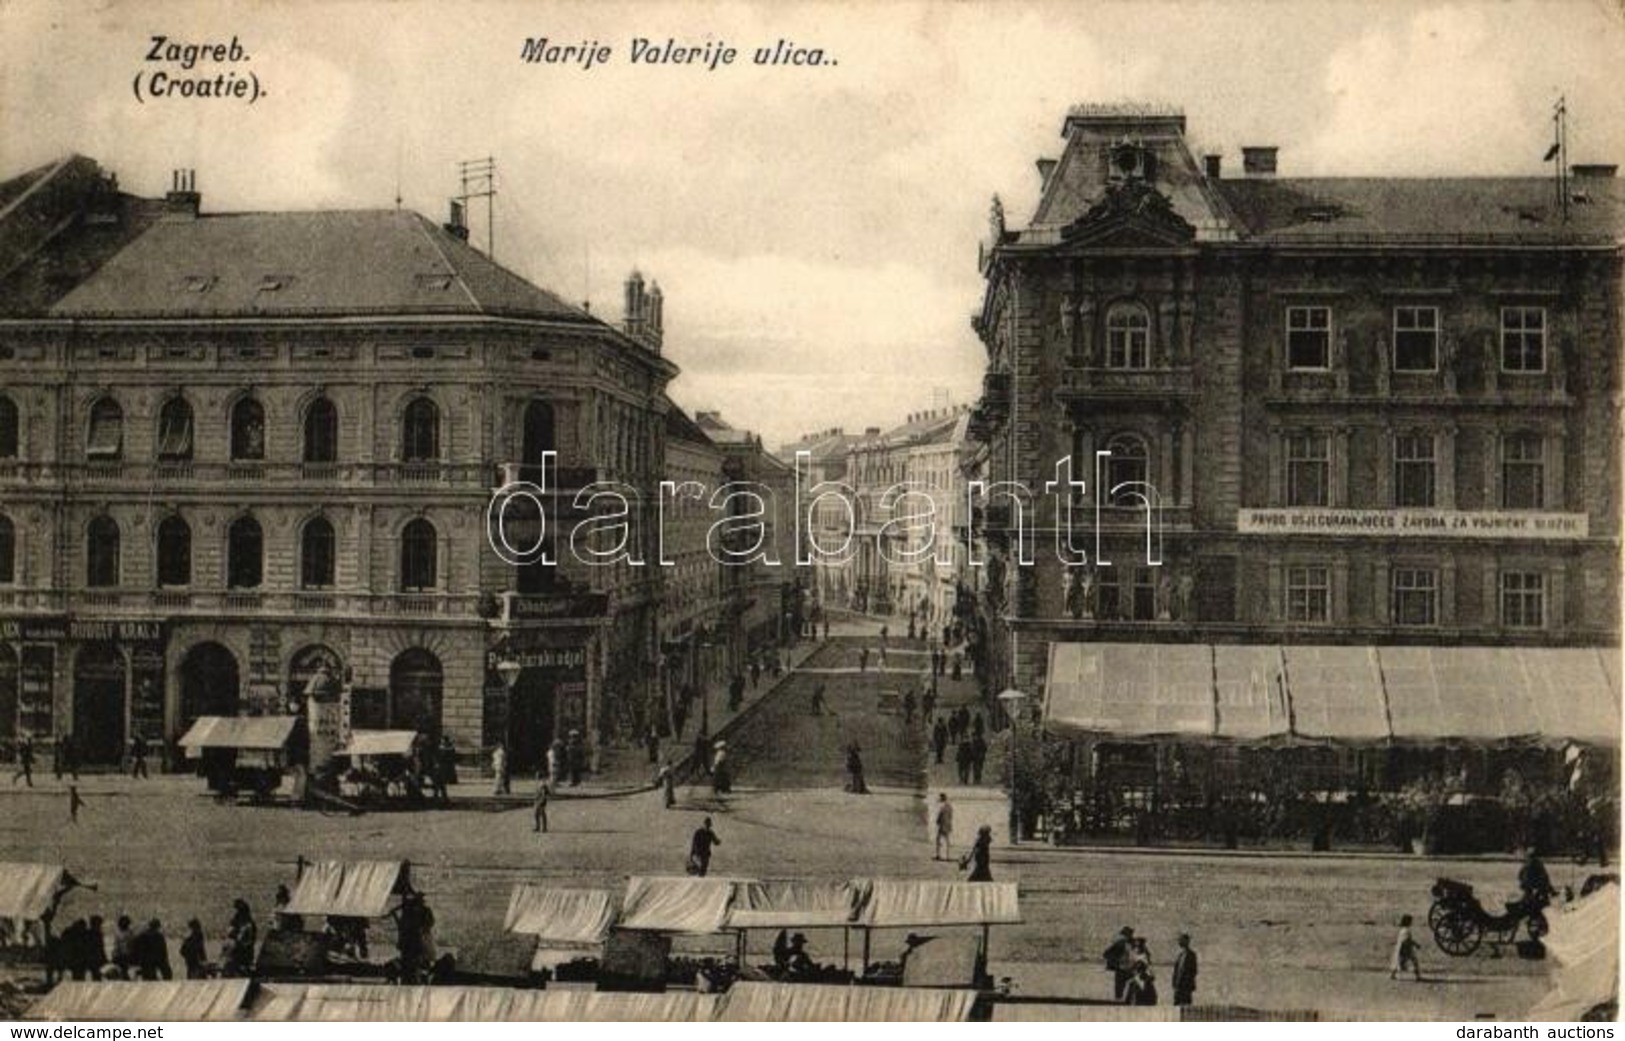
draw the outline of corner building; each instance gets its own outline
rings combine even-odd
[[[1611,167],[1576,167],[1563,203],[1554,178],[1302,179],[1277,176],[1277,148],[1245,148],[1242,171],[1227,175],[1219,156],[1193,156],[1178,110],[1083,105],[1066,115],[1061,156],[1038,161],[1043,195],[1027,227],[1010,228],[996,199],[982,258],[987,293],[974,325],[988,352],[988,369],[970,435],[987,445],[988,481],[1018,480],[1041,496],[1025,510],[1036,564],[1020,567],[1015,544],[1018,509],[1006,496],[989,497],[977,514],[978,535],[993,547],[978,628],[978,665],[990,691],[1008,686],[1054,699],[1079,657],[1061,645],[1176,643],[1218,645],[1498,649],[1476,660],[1493,665],[1504,648],[1578,648],[1585,684],[1609,683],[1617,720],[1622,192]],[[1072,499],[1071,534],[1091,563],[1069,567],[1057,561],[1054,531],[1067,520],[1043,487],[1066,456],[1089,491]],[[1384,705],[1403,714],[1401,683],[1390,673]],[[1157,517],[1152,566],[1147,551],[1146,499]],[[1124,682],[1168,689],[1147,674]],[[1142,654],[1133,668],[1146,672],[1158,658]]]
[[[198,715],[284,712],[321,664],[345,679],[351,724],[448,733],[465,754],[506,740],[520,769],[531,767],[557,733],[578,727],[590,742],[632,733],[652,703],[659,569],[585,567],[513,568],[486,545],[486,511],[494,489],[517,477],[538,478],[545,452],[558,453],[548,487],[565,495],[597,478],[651,487],[662,455],[666,385],[677,370],[660,356],[660,299],[628,283],[628,328],[616,329],[511,273],[468,246],[466,230],[401,210],[206,214],[188,173],[163,200],[132,197],[92,160],[74,156],[0,184],[0,740],[73,736],[88,763],[117,763],[133,734],[169,746]],[[506,658],[523,666],[510,690],[494,670]]]

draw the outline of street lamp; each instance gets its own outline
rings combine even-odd
[[[1017,724],[1021,709],[1029,696],[1025,693],[1012,688],[1001,692],[997,697],[1010,724],[1010,738],[1008,744],[1009,774],[1009,840],[1012,846],[1019,843],[1019,814],[1016,784]]]

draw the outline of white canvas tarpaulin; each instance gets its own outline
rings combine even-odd
[[[1538,715],[1542,735],[1616,747],[1620,744],[1620,688],[1605,666],[1607,656],[1619,653],[1592,648],[1519,648],[1514,652],[1521,663],[1528,687],[1528,703]]]
[[[619,925],[622,929],[701,935],[717,933],[725,925],[737,885],[748,880],[678,876],[634,876],[629,880]]]
[[[878,879],[873,881],[870,899],[860,913],[858,924],[871,928],[998,924],[1020,923],[1017,886],[1013,883]]]
[[[967,1022],[976,998],[975,991],[778,983],[738,982],[725,995],[720,1019],[727,1022]]]
[[[1049,1023],[1072,1022],[1180,1022],[1182,1017],[1180,1007],[1170,1005],[1152,1006],[1131,1006],[1119,1004],[1094,1004],[1020,1001],[995,1003],[992,1007],[992,1022],[1040,1022]]]
[[[1617,744],[1619,729],[1618,697],[1603,666],[1602,652],[1595,649],[1557,648],[1480,648],[1384,647],[1380,653],[1396,739],[1451,738],[1501,740],[1547,736],[1600,744]]]
[[[210,748],[273,751],[286,747],[299,717],[290,716],[233,717],[205,716],[197,719],[178,744],[194,757],[204,749]]]
[[[307,985],[274,983],[266,985],[249,1018],[258,1021],[569,1022],[702,1022],[716,1020],[722,997],[691,992],[651,993],[599,992],[569,989],[543,990],[457,986]]]
[[[1576,1020],[1595,1006],[1618,1000],[1620,892],[1618,884],[1610,884],[1564,909],[1549,908],[1546,915],[1550,930],[1543,941],[1556,967],[1552,973],[1554,989],[1530,1011],[1528,1018],[1539,1020]]]
[[[1050,678],[1046,701],[1051,718],[1088,730],[1127,735],[1211,735],[1215,732],[1212,649],[1204,645],[1096,644],[1052,643]]]
[[[540,943],[587,946],[602,943],[616,915],[613,896],[605,890],[562,889],[521,882],[513,888],[504,924],[505,931],[538,937]]]
[[[307,864],[294,889],[284,913],[302,915],[332,915],[348,917],[375,918],[384,915],[401,881],[405,866],[402,861],[359,861],[353,862],[321,861]]]
[[[263,986],[253,1004],[248,1019],[260,1021],[353,1022],[390,1020],[391,1002],[396,995],[411,989],[367,984],[296,984],[274,983]]]
[[[1214,671],[1216,731],[1214,736],[1238,740],[1253,740],[1283,735],[1289,732],[1290,716],[1283,679],[1283,662],[1279,646],[1253,646],[1219,645],[1214,647]]]
[[[830,883],[791,882],[751,882],[740,885],[726,927],[736,929],[758,928],[775,929],[782,928],[839,927],[852,923],[868,893],[869,885],[859,882]]]
[[[29,1009],[27,1017],[38,1020],[93,1021],[227,1021],[241,1018],[250,985],[246,978],[173,981],[63,981]]]
[[[51,907],[52,899],[64,881],[66,873],[61,866],[48,864],[19,862],[0,862],[0,917],[36,920]]]
[[[357,730],[352,732],[350,740],[337,754],[354,757],[389,755],[408,755],[417,736],[416,732],[403,730]]]
[[[1286,687],[1294,735],[1344,741],[1382,740],[1391,736],[1376,648],[1363,646],[1290,646],[1283,648]]]

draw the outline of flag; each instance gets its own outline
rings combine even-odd
[[[1549,162],[1556,158],[1560,150],[1560,146],[1554,143],[1548,150],[1543,159],[1544,162]]]

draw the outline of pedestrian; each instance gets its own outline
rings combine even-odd
[[[79,760],[77,745],[71,734],[64,734],[58,741],[58,748],[60,759],[60,768],[68,773],[75,782],[79,780],[78,764]]]
[[[113,967],[113,977],[119,979],[130,980],[131,958],[131,943],[135,935],[131,920],[128,915],[120,915],[117,919],[113,939],[110,963]]]
[[[155,918],[150,920],[145,929],[133,938],[130,945],[130,957],[140,979],[147,981],[171,980],[173,976],[169,955],[167,940],[162,933],[160,921]]]
[[[985,735],[985,725],[983,715],[979,710],[971,721],[971,731],[973,736],[980,737]]]
[[[830,638],[830,623],[828,615],[825,615],[822,622],[823,630],[823,641],[828,642]]]
[[[187,933],[180,950],[182,960],[185,967],[187,980],[207,978],[207,945],[201,922],[196,917],[187,922]]]
[[[880,629],[879,636],[881,649],[883,650],[886,646],[889,634],[889,630],[888,626],[883,624]]]
[[[1421,981],[1422,977],[1417,953],[1419,946],[1412,933],[1413,917],[1407,913],[1400,918],[1391,964],[1390,980],[1393,980],[1408,967],[1412,971],[1415,981]]]
[[[648,728],[644,741],[648,756],[649,764],[654,765],[659,763],[659,757],[660,737],[659,732],[655,724],[651,723]]]
[[[90,979],[101,980],[108,961],[104,929],[104,919],[98,915],[91,915],[84,939],[83,961]]]
[[[11,779],[14,786],[19,779],[25,781],[27,787],[33,788],[32,774],[35,753],[31,736],[26,734],[19,739],[16,748],[16,760],[18,768]]]
[[[675,807],[675,776],[671,762],[668,758],[662,765],[656,777],[656,783],[663,793],[664,808],[669,809]]]
[[[953,661],[951,678],[955,681],[962,680],[963,652],[955,652]]]
[[[935,753],[935,761],[937,765],[942,765],[948,740],[948,728],[942,719],[938,718],[935,722],[932,732],[932,740]]]
[[[546,759],[547,774],[554,784],[563,783],[565,775],[565,747],[562,738],[555,738],[549,746]]]
[[[988,750],[988,744],[981,733],[975,733],[970,740],[970,762],[972,775],[971,779],[974,784],[981,784],[985,762]]]
[[[65,929],[58,938],[60,954],[59,963],[73,980],[84,981],[88,971],[88,963],[85,957],[85,942],[88,931],[88,926],[85,919],[81,918],[76,920]]]
[[[286,884],[279,884],[273,895],[272,929],[297,932],[303,929],[303,919],[301,915],[288,913],[286,909],[291,903],[291,894]]]
[[[967,882],[989,882],[993,881],[990,869],[992,832],[991,826],[983,825],[978,829],[977,836],[972,847],[959,861],[959,866],[962,871],[969,867],[970,871]]]
[[[973,756],[972,745],[968,738],[962,737],[957,745],[956,756],[956,764],[960,785],[966,785],[970,784],[971,768]]]
[[[1158,998],[1153,976],[1146,961],[1137,959],[1133,964],[1129,980],[1126,985],[1123,999],[1124,1005],[1153,1006],[1157,1004]]]
[[[79,815],[79,810],[86,805],[77,788],[77,784],[70,784],[68,789],[69,797],[69,803],[70,823],[77,824]]]
[[[548,829],[547,807],[550,795],[550,780],[545,775],[539,779],[533,801],[533,833],[546,833]]]
[[[761,661],[759,657],[752,657],[750,664],[750,679],[751,689],[754,690],[758,689],[762,670]]]
[[[849,793],[858,794],[869,794],[865,781],[864,768],[861,757],[859,745],[855,741],[847,748],[846,759],[846,767],[849,777],[846,789]]]
[[[810,708],[811,714],[816,715],[823,715],[825,706],[825,694],[826,688],[824,683],[820,682],[815,686],[811,697]]]
[[[915,618],[911,613],[908,621],[907,638],[910,641],[914,641],[917,637],[917,632]]]
[[[934,860],[951,859],[951,844],[954,812],[947,793],[939,793],[939,799],[934,816]]]
[[[584,741],[579,730],[572,728],[567,736],[566,745],[566,757],[570,783],[572,787],[579,786],[586,767],[586,750]]]
[[[711,741],[709,736],[703,728],[694,740],[692,761],[697,767],[698,772],[708,776],[710,771],[710,763]]]
[[[1177,936],[1178,950],[1172,967],[1171,982],[1173,990],[1173,1003],[1177,1006],[1191,1005],[1198,975],[1198,960],[1196,952],[1190,946],[1191,939],[1188,934],[1182,933]]]
[[[867,667],[869,656],[869,648],[866,646],[860,648],[859,663],[860,669],[860,673],[866,673]]]
[[[878,667],[882,670],[888,667],[888,650],[886,645],[883,641],[878,649]]]
[[[1531,847],[1527,850],[1524,863],[1520,869],[1518,877],[1518,883],[1524,905],[1532,911],[1545,908],[1556,894],[1555,888],[1552,884],[1549,874],[1535,848]]]
[[[1104,951],[1103,960],[1107,969],[1113,973],[1113,1000],[1120,1003],[1125,1002],[1125,990],[1133,974],[1134,948],[1134,930],[1126,925],[1120,931],[1118,936]]]
[[[923,694],[921,701],[922,719],[929,720],[934,718],[934,712],[936,705],[936,692],[933,684],[932,688]]]
[[[722,842],[713,829],[711,817],[707,816],[693,834],[687,864],[687,873],[704,878],[708,872],[713,848]]]
[[[716,743],[711,768],[713,794],[719,796],[731,793],[731,765],[728,760],[726,742],[720,741]]]
[[[491,764],[493,775],[493,795],[502,795],[511,794],[511,789],[506,749],[505,744],[499,743],[493,748],[491,755]]]
[[[226,950],[222,975],[230,977],[248,977],[252,975],[255,962],[257,939],[257,926],[248,903],[242,897],[233,900],[233,913],[228,926]]]
[[[913,720],[916,703],[915,693],[912,687],[908,687],[904,692],[902,699],[902,706],[906,726],[911,726]]]
[[[455,748],[451,738],[449,734],[441,737],[434,759],[434,767],[432,773],[433,794],[441,803],[449,803],[449,786],[456,782],[456,767]]]
[[[148,746],[144,737],[138,731],[131,740],[131,778],[149,779],[147,760],[148,752]]]
[[[736,711],[741,707],[745,689],[745,679],[743,673],[736,672],[730,680],[728,691],[728,700],[727,704],[730,711]]]

